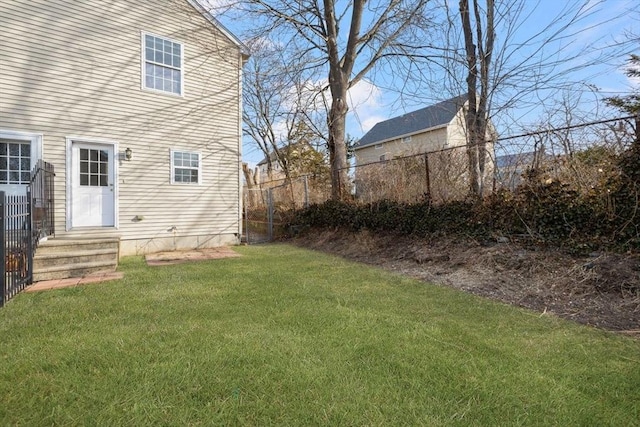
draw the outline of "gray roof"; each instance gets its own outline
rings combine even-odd
[[[383,121],[378,123],[370,130],[355,144],[354,149],[360,148],[384,141],[390,140],[401,136],[414,134],[427,129],[440,126],[445,125],[452,121],[459,109],[463,106],[467,99],[467,95],[461,95],[425,108]]]
[[[500,155],[495,158],[495,166],[500,169],[503,168],[516,167],[525,165],[529,165],[534,161],[535,152],[527,152],[523,153],[519,153]]]

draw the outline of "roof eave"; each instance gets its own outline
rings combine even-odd
[[[248,47],[236,36],[229,30],[206,9],[199,0],[186,0],[199,12],[213,25],[218,29],[231,41],[238,47],[242,56],[245,62],[250,56],[250,51]]]

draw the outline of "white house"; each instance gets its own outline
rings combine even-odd
[[[242,43],[212,17],[198,0],[81,0],[0,0],[0,156],[0,191],[22,192],[28,182],[28,172],[39,158],[55,165],[55,239],[89,238],[119,238],[119,255],[140,254],[156,251],[213,246],[238,243],[241,235],[241,70],[248,53]]]
[[[465,117],[468,107],[467,96],[461,95],[400,116],[394,117],[378,123],[361,138],[354,146],[356,162],[355,179],[357,196],[364,200],[375,200],[381,198],[404,200],[416,200],[428,193],[432,200],[445,201],[465,197],[468,193],[468,178],[467,141]],[[494,169],[494,147],[495,131],[489,122],[486,147],[488,154],[485,167],[485,178],[492,176]],[[405,158],[402,162],[387,162],[399,158]]]
[[[363,136],[354,146],[356,161],[357,165],[387,160],[406,155],[431,152],[450,147],[466,145],[466,138],[464,122],[464,107],[468,103],[466,96],[459,96],[400,116],[398,116],[378,123]]]

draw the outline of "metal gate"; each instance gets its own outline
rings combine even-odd
[[[287,226],[291,221],[296,210],[308,207],[310,203],[321,203],[328,199],[330,192],[330,187],[324,182],[304,176],[291,179],[274,181],[263,184],[260,188],[244,189],[244,233],[243,240],[248,244],[269,242],[287,235]]]
[[[274,209],[271,189],[258,189],[245,189],[244,196],[244,234],[243,239],[247,244],[263,243],[272,241],[274,237],[273,219]]]

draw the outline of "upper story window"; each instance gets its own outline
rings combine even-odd
[[[148,34],[143,34],[143,50],[144,54],[143,71],[143,88],[179,95],[183,95],[183,45],[168,39]]]
[[[381,149],[383,148],[383,144],[376,144],[374,147],[374,149]]]
[[[407,137],[403,137],[402,140],[403,143],[407,143],[411,142],[411,136],[405,136]]]
[[[171,183],[195,184],[201,184],[201,153],[181,151],[175,151],[171,150]]]

